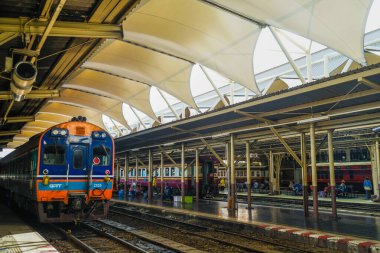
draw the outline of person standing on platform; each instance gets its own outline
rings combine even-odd
[[[366,193],[366,199],[371,199],[372,184],[368,177],[366,177],[363,183],[363,186]]]
[[[225,179],[223,178],[221,178],[220,183],[220,191],[223,192],[225,188]]]
[[[153,192],[157,193],[157,187],[156,189],[157,183],[157,176],[154,176],[152,183],[153,191]]]

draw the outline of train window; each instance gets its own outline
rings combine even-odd
[[[73,153],[73,165],[74,169],[82,169],[84,166],[84,153],[83,149],[75,149]]]
[[[93,157],[98,157],[100,160],[100,164],[99,162],[98,166],[108,166],[110,162],[110,148],[108,147],[103,146],[105,145],[101,145],[93,148]]]
[[[165,168],[165,176],[168,177],[170,176],[169,172],[169,168]]]
[[[171,176],[176,176],[176,172],[174,167],[172,168],[171,169]]]
[[[66,149],[65,145],[52,144],[48,144],[44,146],[43,163],[46,165],[63,165],[65,162],[65,153]]]

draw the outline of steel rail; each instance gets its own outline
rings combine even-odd
[[[168,225],[161,223],[138,217],[121,212],[113,211],[110,210],[110,212],[136,219],[150,223],[157,225],[161,227],[165,227],[190,235],[202,238],[202,239],[206,239],[219,243],[229,246],[232,246],[250,252],[264,253],[265,251],[258,250],[251,247],[249,247],[235,243],[231,242],[227,242],[223,240],[211,237],[212,236],[206,236],[198,233],[183,229],[177,228],[172,225]],[[178,221],[169,219],[171,223],[172,222],[176,222]],[[209,230],[209,228],[204,227],[204,229]],[[144,213],[144,215],[150,215],[145,213]],[[189,224],[183,223],[181,224],[184,224],[189,225]],[[160,217],[160,218],[164,219],[166,218]],[[194,224],[190,224],[190,225],[191,226]],[[111,208],[115,208],[117,207],[113,207]],[[252,240],[252,238],[249,239]]]
[[[158,219],[165,220],[172,223],[173,222],[184,225],[189,226],[195,227],[207,231],[214,231],[235,236],[251,240],[270,244],[274,246],[292,250],[295,251],[305,252],[309,252],[309,251],[289,246],[286,246],[282,244],[267,240],[255,237],[251,237],[243,234],[232,232],[221,229],[216,229],[203,226],[189,223],[155,215],[152,214],[139,212],[140,211],[127,210],[123,208],[113,206],[110,208],[120,209],[124,211],[132,212],[145,215],[146,216],[150,216]],[[198,236],[202,236],[204,238],[210,239],[218,242],[226,244],[226,243],[246,250],[251,250],[249,251],[255,250],[249,247],[245,247],[245,246],[233,243],[228,243],[224,241],[214,238],[201,235],[189,231],[182,231],[191,234]],[[157,225],[163,226],[181,231],[181,229],[176,228],[171,225],[171,226],[157,222],[147,220],[147,221],[151,222]],[[142,220],[146,220],[143,218],[137,217],[123,213],[117,212],[110,210],[110,212],[118,213],[119,214],[124,215]],[[255,252],[262,252],[257,250]]]

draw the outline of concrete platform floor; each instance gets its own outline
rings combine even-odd
[[[319,220],[315,219],[311,208],[309,217],[304,217],[303,210],[297,209],[267,206],[253,205],[254,209],[248,212],[246,204],[239,203],[237,212],[233,213],[228,211],[226,202],[211,201],[207,201],[202,200],[197,203],[186,204],[179,202],[174,202],[155,200],[149,202],[143,199],[137,198],[127,200],[130,202],[147,204],[152,206],[156,206],[173,209],[181,209],[190,211],[190,213],[198,213],[211,215],[223,219],[229,219],[246,223],[260,222],[271,225],[296,227],[302,229],[315,230],[319,232],[332,233],[344,236],[352,236],[359,238],[380,241],[380,217],[374,217],[363,214],[356,214],[340,212],[338,220],[332,219],[330,213],[322,211],[321,210]]]

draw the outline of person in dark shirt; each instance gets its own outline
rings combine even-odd
[[[371,199],[372,184],[368,177],[366,177],[363,183],[363,186],[366,193],[366,199]]]

